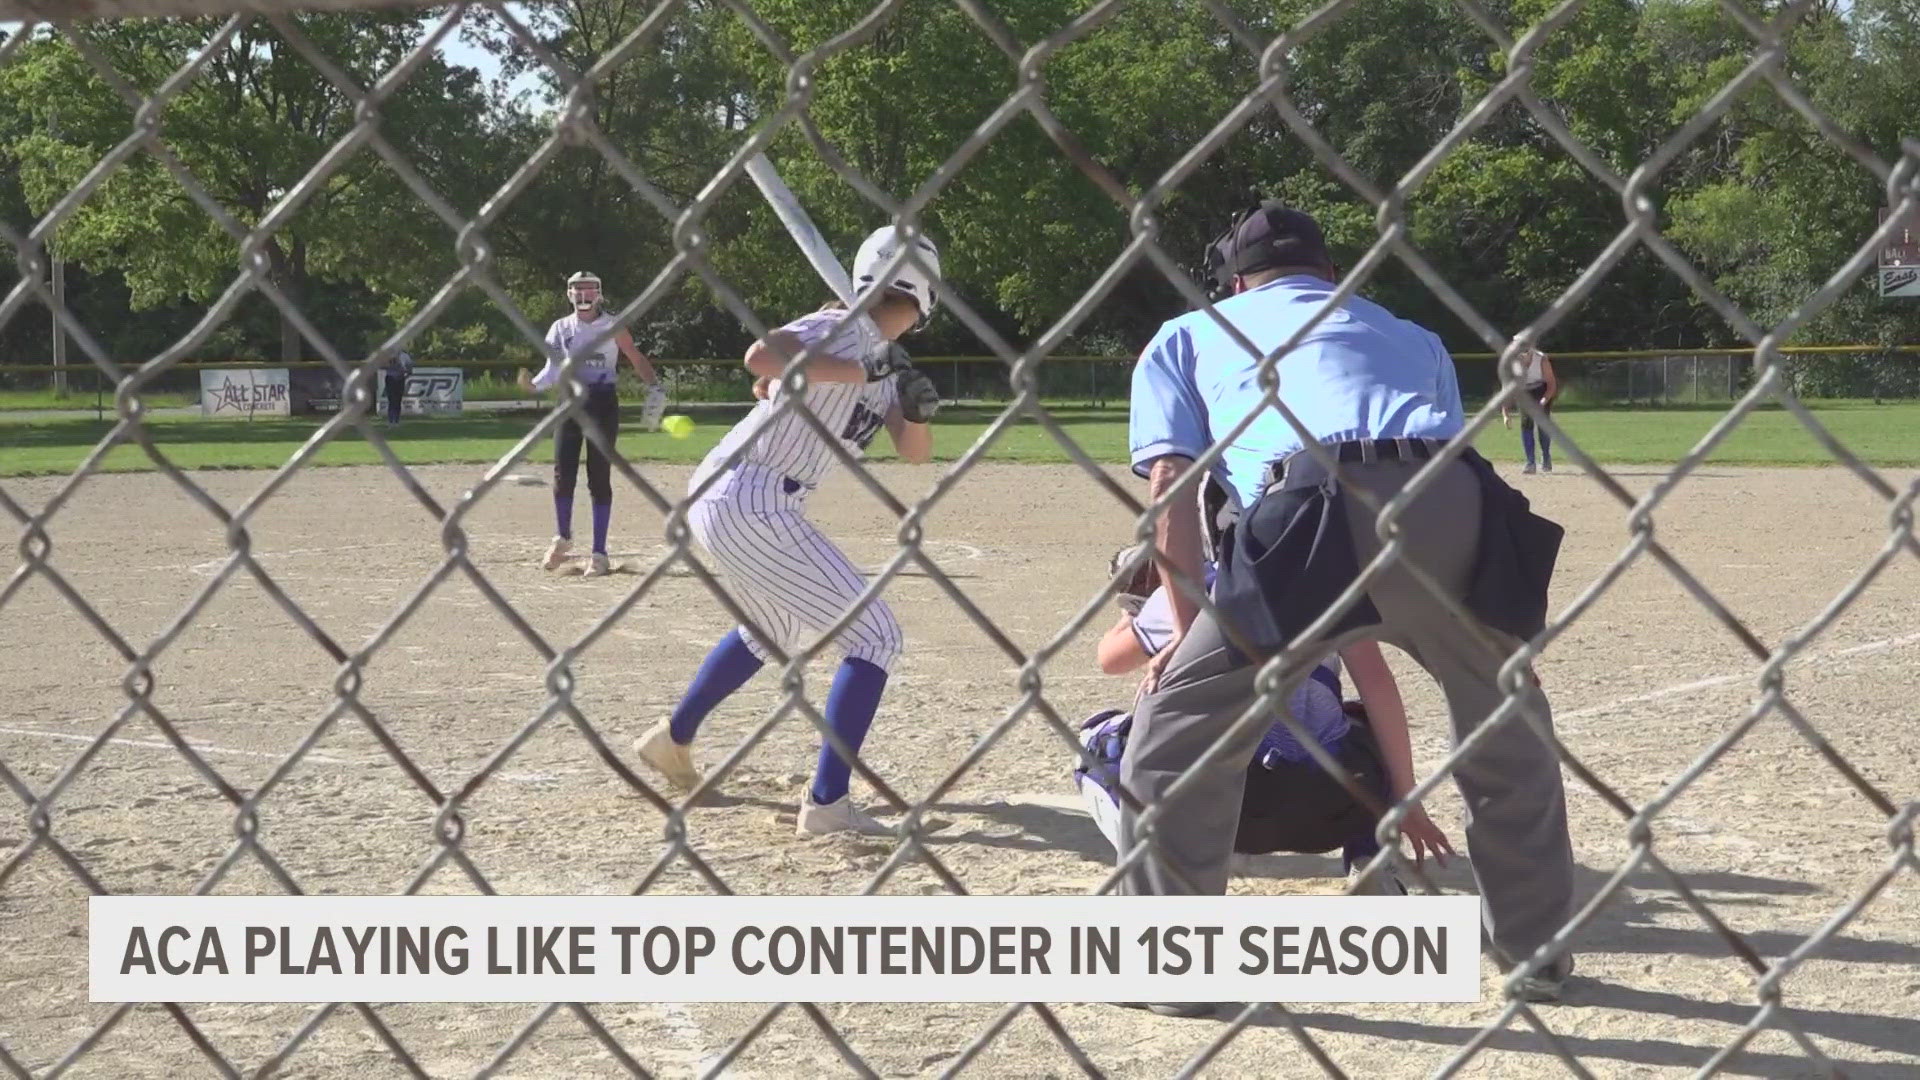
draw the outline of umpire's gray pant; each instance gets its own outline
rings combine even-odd
[[[1552,750],[1520,716],[1512,716],[1452,773],[1465,802],[1467,852],[1480,889],[1485,927],[1504,967],[1519,962],[1551,938],[1572,912],[1572,859],[1560,770]],[[1122,768],[1122,782],[1146,807],[1167,801],[1169,791],[1236,722],[1252,703],[1257,666],[1239,661],[1211,616],[1203,611],[1170,660],[1157,691],[1139,702]],[[1120,883],[1120,891],[1137,894],[1224,893],[1247,767],[1267,724],[1256,722],[1242,728],[1151,826],[1149,853]],[[1455,744],[1473,732],[1505,699],[1495,680],[1502,658],[1493,658],[1397,560],[1378,577],[1367,593],[1383,622],[1304,651],[1311,659],[1356,640],[1373,639],[1401,648],[1440,683],[1449,705]],[[1405,555],[1458,596],[1465,594],[1478,544],[1481,498],[1478,480],[1467,465],[1456,462],[1444,468],[1400,517],[1408,544]],[[1386,503],[1424,462],[1384,462],[1343,467],[1353,482]],[[1373,513],[1348,491],[1342,495],[1362,568],[1380,551]],[[1134,812],[1123,813],[1124,851],[1142,840]],[[1545,697],[1536,688],[1529,691],[1538,714],[1551,720]],[[1289,692],[1311,665],[1303,661],[1288,683]],[[1518,641],[1496,634],[1510,656]]]

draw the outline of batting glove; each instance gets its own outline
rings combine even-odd
[[[904,371],[912,371],[912,364],[909,354],[897,342],[889,342],[883,347],[870,354],[865,365],[867,382],[876,382]]]
[[[941,407],[941,401],[939,393],[931,378],[921,371],[909,368],[897,374],[897,389],[902,415],[907,421],[915,423],[928,423]]]

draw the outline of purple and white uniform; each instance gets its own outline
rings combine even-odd
[[[820,435],[798,413],[773,414],[787,391],[776,381],[769,396],[729,431],[692,474],[690,493],[718,472],[718,478],[687,510],[692,534],[720,567],[739,603],[767,635],[787,650],[797,644],[801,629],[822,633],[838,621],[868,585],[865,575],[804,516],[806,499],[838,460]],[[804,402],[851,456],[860,459],[899,401],[894,378],[864,383],[809,383]],[[847,325],[845,310],[826,310],[810,314],[781,327],[809,347],[822,345],[832,355],[857,362],[888,343],[872,320],[862,315]],[[898,621],[884,601],[876,599],[841,633],[837,643],[846,655],[888,670],[902,649],[903,635]],[[754,635],[741,628],[741,637],[759,660],[769,658]],[[736,465],[725,467],[727,458],[750,439],[754,440]]]
[[[619,353],[615,336],[619,328],[612,314],[604,311],[589,319],[583,319],[576,313],[561,317],[551,324],[545,339],[549,349],[549,359],[531,381],[536,391],[546,391],[559,380],[561,363],[568,354],[576,352],[580,354],[574,370],[581,381],[590,388],[615,386]]]
[[[1090,773],[1083,763],[1076,763],[1073,777],[1097,826],[1118,851],[1120,844],[1120,805],[1114,792],[1119,780],[1120,760],[1131,725],[1131,713],[1110,709],[1089,719],[1082,727],[1081,740],[1099,767]],[[1294,690],[1288,700],[1288,712],[1324,747],[1333,749],[1351,732],[1351,722],[1344,712],[1339,656],[1329,654]],[[1147,657],[1155,656],[1172,642],[1174,618],[1167,589],[1163,584],[1149,596],[1131,622],[1133,631]],[[1267,731],[1255,755],[1255,762],[1270,767],[1281,761],[1304,762],[1311,756],[1284,723],[1276,721]],[[1209,565],[1205,583],[1211,588],[1214,573]]]

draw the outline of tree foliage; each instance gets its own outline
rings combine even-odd
[[[1058,324],[1133,238],[1129,214],[1023,110],[981,144],[975,136],[1023,86],[1022,55],[1086,14],[1081,0],[1031,0],[1000,6],[1005,49],[952,2],[910,0],[859,43],[826,56],[808,85],[804,120],[781,129],[770,153],[828,237],[845,253],[885,216],[834,170],[834,157],[898,201],[943,178],[925,216],[955,291],[997,333],[1021,349]],[[1409,241],[1496,329],[1516,329],[1558,298],[1629,224],[1620,195],[1588,172],[1521,103],[1477,109],[1509,73],[1509,53],[1447,0],[1381,0],[1355,6],[1280,50],[1286,100],[1353,172],[1381,190],[1403,189]],[[642,344],[668,357],[734,354],[748,335],[699,274],[673,273],[673,222],[584,139],[555,135],[552,120],[567,104],[565,82],[492,12],[478,12],[457,31],[465,50],[436,50],[380,109],[380,130],[462,218],[489,211],[490,268],[536,327],[553,314],[567,273],[591,268],[625,301],[658,284],[657,300],[637,326]],[[294,198],[298,208],[266,244],[271,277],[339,348],[364,355],[457,272],[456,235],[367,147],[321,178],[314,165],[354,136],[355,106],[266,21],[254,21],[217,48],[161,115],[164,144],[244,230]],[[1260,196],[1280,196],[1320,216],[1348,267],[1380,239],[1378,216],[1273,108],[1256,109],[1203,159],[1188,158],[1261,78],[1262,50],[1319,8],[1318,0],[1241,1],[1236,35],[1199,0],[1133,4],[1052,52],[1031,89],[1084,153],[1135,197],[1153,192],[1161,246],[1185,266],[1230,213]],[[753,26],[719,0],[689,0],[604,75],[584,103],[592,126],[674,211],[702,201],[702,252],[763,322],[817,305],[825,292],[745,177],[715,191],[713,175],[789,103],[788,57],[827,47],[871,11],[871,0],[757,0]],[[1886,198],[1875,178],[1761,81],[1648,180],[1660,227],[1713,285],[1763,326],[1789,318],[1862,247]],[[1591,0],[1531,52],[1530,87],[1593,157],[1628,178],[1750,62],[1758,46],[1710,0]],[[126,161],[58,229],[77,311],[116,352],[138,361],[179,337],[240,274],[240,250],[150,153]],[[135,113],[68,39],[42,32],[0,69],[0,211],[23,232],[135,129]],[[1920,13],[1912,0],[1818,5],[1799,22],[1781,69],[1843,131],[1890,163],[1920,134]],[[1702,347],[1736,342],[1733,328],[1644,247],[1636,245],[1552,334],[1552,348]],[[360,86],[371,86],[419,44],[441,11],[298,15],[298,30]],[[646,0],[576,0],[504,9],[564,68],[588,70],[653,15]],[[215,40],[217,22],[126,20],[74,30],[140,94],[151,94]],[[1066,351],[1128,352],[1185,303],[1153,267],[1140,264],[1073,324]],[[1920,305],[1882,301],[1864,274],[1801,328],[1795,340],[1910,342],[1920,335]],[[480,291],[468,289],[413,346],[417,354],[455,359],[524,355],[531,346]],[[257,295],[201,351],[226,357],[315,355]],[[1471,349],[1477,340],[1421,278],[1390,258],[1367,291]],[[44,319],[0,326],[0,359],[44,360]],[[935,322],[916,347],[935,354],[984,351],[972,329],[951,316]],[[1557,7],[1548,0],[1500,0],[1484,8],[1517,39]],[[1467,122],[1473,132],[1436,164],[1429,152]],[[491,81],[472,65],[474,49],[490,55]],[[534,156],[544,163],[523,187],[515,179]]]

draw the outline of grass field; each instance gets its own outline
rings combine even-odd
[[[28,390],[9,389],[0,391],[0,414],[18,411],[91,410],[102,408],[110,414],[114,407],[114,394],[110,391],[97,391],[89,380],[84,386],[78,385],[66,394],[57,394],[50,389]],[[175,408],[191,406],[197,403],[197,395],[181,392],[155,391],[144,396],[149,408]]]
[[[1671,464],[1689,450],[1724,413],[1719,406],[1567,409],[1555,415],[1587,452],[1606,464]],[[192,416],[155,416],[150,422],[156,441],[171,460],[185,468],[271,468],[282,464],[320,425],[311,417],[216,421]],[[386,434],[408,464],[493,462],[534,423],[530,412],[442,418],[412,418]],[[1815,404],[1814,413],[1842,442],[1871,464],[1888,467],[1920,465],[1920,402],[1833,401]],[[10,418],[0,412],[0,476],[70,474],[113,425],[90,418]],[[1745,420],[1711,458],[1724,465],[1830,465],[1833,459],[1789,413],[1770,407]],[[632,459],[684,463],[698,461],[742,412],[738,407],[688,408],[700,425],[687,440],[629,429],[622,432],[621,447]],[[1102,462],[1122,462],[1127,454],[1125,410],[1061,406],[1052,414],[1082,448]],[[939,416],[935,456],[947,461],[964,453],[997,414],[991,407],[952,407]],[[989,453],[996,460],[1032,463],[1067,461],[1063,449],[1038,425],[1025,420],[1006,432]],[[326,465],[369,464],[379,460],[372,447],[353,433],[322,448],[317,462]],[[1519,459],[1518,432],[1495,428],[1479,439],[1480,450],[1495,461]],[[138,448],[122,446],[109,453],[103,467],[110,472],[152,468],[152,464]],[[535,448],[534,460],[551,460],[550,441]],[[875,445],[875,458],[891,457],[883,438]]]

